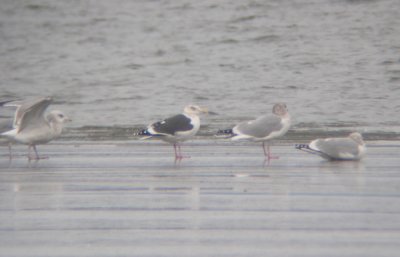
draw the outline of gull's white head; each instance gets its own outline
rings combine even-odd
[[[191,115],[198,115],[202,113],[208,113],[208,110],[205,108],[200,107],[196,105],[187,105],[184,109],[184,113]]]
[[[288,112],[288,109],[286,105],[287,104],[282,103],[278,103],[274,105],[272,110],[273,114],[283,117],[281,116],[285,116]]]
[[[357,132],[354,132],[350,134],[349,137],[350,139],[354,140],[357,144],[362,145],[364,144],[364,142],[361,134]]]
[[[60,124],[72,121],[72,120],[63,113],[62,112],[57,110],[52,110],[47,116],[48,121],[51,122],[60,123]]]

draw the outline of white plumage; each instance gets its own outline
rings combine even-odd
[[[7,138],[12,142],[16,142],[29,145],[29,151],[28,158],[38,160],[44,157],[39,157],[36,147],[39,144],[44,144],[60,136],[61,135],[64,123],[71,120],[61,112],[56,110],[49,112],[49,114],[45,115],[45,111],[52,101],[48,96],[47,98],[42,98],[32,101],[11,103],[7,106],[15,106],[17,109],[14,116],[13,129],[3,133],[0,135]],[[34,158],[30,154],[30,149],[33,148],[35,153]],[[10,159],[11,157],[11,149],[10,151]]]

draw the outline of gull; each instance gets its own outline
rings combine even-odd
[[[316,154],[326,159],[331,160],[360,160],[364,156],[366,151],[366,147],[361,134],[357,132],[352,132],[348,137],[342,138],[334,138],[316,139],[312,141],[308,144],[297,144],[294,148],[301,150],[314,154]]]
[[[254,120],[247,121],[240,123],[231,129],[219,130],[216,135],[229,135],[232,140],[240,140],[244,139],[258,142],[262,142],[262,146],[264,153],[265,158],[269,160],[280,158],[271,155],[269,143],[268,142],[273,139],[284,135],[288,130],[291,124],[291,120],[286,104],[282,103],[278,103],[273,106],[271,114],[261,116]],[[268,145],[266,150],[265,145]]]
[[[141,139],[145,139],[154,137],[173,144],[175,155],[175,159],[180,159],[184,158],[181,151],[181,147],[180,143],[194,137],[198,131],[200,127],[200,120],[199,115],[202,113],[208,113],[208,109],[200,107],[196,105],[189,105],[184,108],[183,113],[168,118],[158,122],[153,123],[146,128],[141,130],[134,135],[142,136],[146,136]]]
[[[63,124],[71,120],[60,111],[54,110],[45,115],[45,111],[52,101],[50,97],[45,98],[42,98],[31,101],[23,102],[11,102],[4,105],[5,106],[12,106],[17,107],[17,109],[14,116],[13,129],[5,132],[0,135],[11,141],[29,145],[28,156],[29,160],[33,159],[37,160],[46,158],[48,157],[40,157],[35,146],[39,144],[44,144],[60,136],[63,128]],[[35,157],[31,156],[31,147],[35,151]],[[11,159],[11,147],[9,144],[10,154]]]

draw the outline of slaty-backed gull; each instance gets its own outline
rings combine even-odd
[[[190,139],[194,137],[198,131],[200,127],[200,120],[199,115],[202,113],[208,113],[207,109],[200,107],[196,105],[189,105],[184,108],[183,114],[179,114],[158,122],[153,123],[146,128],[141,130],[134,135],[145,136],[143,139],[151,138],[154,137],[173,144],[176,159],[180,159],[184,158],[181,152],[181,147],[180,143],[186,140]]]

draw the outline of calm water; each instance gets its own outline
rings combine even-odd
[[[269,112],[274,102],[282,101],[287,103],[293,118],[293,128],[298,131],[311,129],[332,130],[356,129],[362,132],[400,133],[400,0],[374,1],[351,0],[323,1],[318,0],[278,1],[160,1],[97,1],[24,1],[2,0],[0,6],[0,99],[21,98],[51,94],[56,100],[53,109],[61,109],[74,119],[69,126],[77,130],[88,126],[109,127],[134,127],[146,124],[181,111],[186,103],[195,103],[207,107],[219,115],[204,117],[203,122],[209,131]]]

